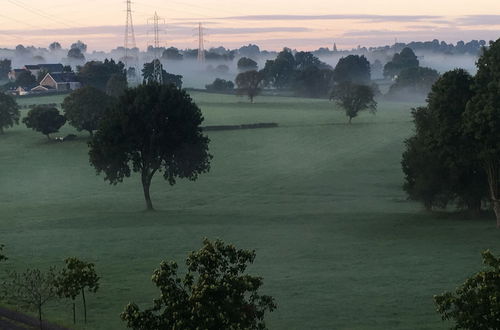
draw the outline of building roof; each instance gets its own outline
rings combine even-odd
[[[59,72],[55,73],[49,73],[56,83],[61,83],[78,82],[78,80],[76,74],[72,72]]]
[[[24,69],[15,69],[11,70],[11,71],[16,73],[21,72],[27,71]]]
[[[60,64],[38,64],[38,66],[40,69],[44,69],[48,72],[50,73],[57,72],[62,72],[64,67],[63,66],[63,65],[59,63]]]

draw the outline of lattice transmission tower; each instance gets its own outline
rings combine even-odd
[[[203,23],[199,23],[198,30],[198,40],[199,44],[198,49],[198,62],[203,64],[205,61],[205,56],[204,37],[204,30],[202,24]]]
[[[160,52],[160,21],[163,21],[163,25],[165,22],[165,20],[157,15],[156,11],[154,16],[148,20],[148,24],[153,24],[153,30],[154,38],[153,42],[154,52],[154,58],[153,62],[154,66],[153,71],[153,80],[161,84],[163,83],[163,67],[160,60],[161,55]]]
[[[138,60],[136,56],[135,52],[131,53],[130,50],[136,48],[136,44],[135,33],[133,23],[132,13],[131,0],[126,0],[127,9],[126,12],[126,20],[124,41],[125,55],[124,60],[125,68],[128,69],[130,65],[134,66],[138,65]]]

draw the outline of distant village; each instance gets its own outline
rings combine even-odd
[[[72,71],[70,67],[66,67],[59,63],[60,64],[49,64],[27,65],[17,69],[13,69],[9,72],[8,77],[11,82],[20,81],[27,81],[23,86],[18,86],[10,90],[10,94],[22,96],[30,94],[38,94],[62,92],[67,92],[81,88],[81,83],[77,80],[77,75]],[[23,75],[29,77],[40,77],[39,83],[32,79],[18,79],[23,77]]]

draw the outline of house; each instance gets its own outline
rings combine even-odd
[[[36,65],[26,65],[22,68],[29,71],[36,77],[38,77],[39,72],[42,71],[49,73],[62,72],[63,70],[63,65],[61,64],[38,64]]]
[[[81,84],[78,80],[76,74],[73,72],[56,72],[54,73],[47,73],[38,86],[32,89],[32,91],[37,92],[41,92],[54,91],[61,92],[75,90],[80,88]]]

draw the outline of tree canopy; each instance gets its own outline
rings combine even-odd
[[[419,100],[424,99],[431,90],[432,86],[438,79],[440,75],[436,70],[425,67],[416,67],[402,70],[397,77],[394,84],[389,88],[388,97],[394,99],[405,99],[403,100],[412,99]]]
[[[123,62],[116,63],[113,59],[110,60],[106,59],[103,62],[99,61],[91,61],[86,63],[79,69],[78,73],[78,77],[82,84],[100,89],[100,90],[105,91],[109,81],[113,76],[113,75],[117,75],[126,79],[126,73]]]
[[[22,120],[28,128],[32,128],[32,129],[45,135],[50,141],[51,139],[50,134],[58,132],[61,127],[65,124],[66,118],[59,113],[58,109],[50,106],[40,105],[30,110],[25,118]]]
[[[481,209],[482,202],[487,196],[487,186],[484,172],[477,160],[472,144],[471,138],[463,135],[463,116],[467,104],[473,96],[472,85],[473,79],[465,70],[458,69],[446,73],[434,84],[429,94],[427,107],[415,108],[413,112],[416,134],[406,141],[406,150],[403,155],[402,165],[405,176],[404,188],[412,199],[420,201],[429,209],[436,207],[445,208],[451,201],[458,207],[477,211]]]
[[[197,179],[199,174],[209,171],[211,156],[208,151],[209,138],[202,134],[201,124],[204,120],[201,111],[186,92],[172,85],[162,85],[151,83],[132,89],[128,89],[118,102],[105,113],[99,127],[90,143],[90,161],[98,173],[104,173],[106,180],[113,184],[117,184],[130,176],[132,171],[140,173],[146,204],[149,211],[153,209],[150,194],[151,181],[156,172],[162,172],[164,179],[174,186],[177,178],[185,178],[193,181]]]
[[[340,59],[335,68],[333,74],[335,82],[340,84],[345,83],[349,83],[357,85],[370,85],[371,77],[371,67],[369,62],[365,56],[353,55],[349,55]]]
[[[70,124],[79,131],[88,131],[91,136],[98,127],[99,123],[105,112],[112,104],[114,100],[104,92],[92,86],[86,86],[75,91],[65,98],[62,104],[64,114]]]
[[[205,329],[209,330],[230,329],[267,329],[264,318],[267,312],[273,312],[276,308],[276,304],[272,296],[262,295],[258,292],[263,284],[263,278],[247,274],[246,269],[254,260],[256,255],[255,251],[242,250],[218,240],[214,242],[205,239],[201,250],[191,252],[186,261],[187,273],[182,279],[178,274],[178,266],[176,262],[162,262],[159,269],[154,271],[152,281],[161,290],[161,296],[154,300],[154,306],[143,311],[134,303],[128,304],[120,317],[127,323],[127,327],[138,330],[183,329]]]
[[[386,64],[383,71],[384,77],[388,78],[392,78],[399,75],[403,70],[415,68],[419,68],[419,61],[417,57],[411,48],[405,47],[400,53],[396,53],[393,57],[391,61]]]
[[[223,80],[225,79],[216,78],[212,84],[207,84],[206,87],[207,91],[220,92],[229,92],[234,90],[234,83],[231,81]]]
[[[16,79],[15,84],[18,87],[32,87],[36,85],[37,83],[37,79],[30,71],[26,70],[17,75]]]
[[[258,69],[258,65],[257,62],[251,59],[246,57],[243,57],[239,59],[237,63],[237,66],[240,71],[245,71],[256,70]]]
[[[241,96],[244,95],[248,96],[251,103],[253,103],[254,99],[260,92],[263,79],[262,73],[255,70],[243,72],[236,77],[236,82],[237,88],[236,93]]]
[[[19,107],[17,103],[13,97],[9,95],[0,92],[0,134],[3,134],[5,128],[13,127],[15,125],[19,124],[20,114]]]
[[[465,133],[472,138],[473,148],[487,175],[490,196],[497,219],[497,227],[500,227],[500,92],[500,38],[496,41],[491,43],[489,48],[484,49],[483,54],[477,62],[478,71],[475,77],[473,89],[474,95],[468,104],[464,116],[464,125]]]
[[[437,306],[437,312],[441,314],[443,320],[450,320],[454,322],[452,329],[500,329],[500,310],[499,306],[500,296],[500,259],[496,257],[488,250],[482,253],[483,262],[488,268],[477,273],[469,278],[454,292],[446,292],[440,295],[434,296],[434,300]]]
[[[351,123],[352,119],[356,117],[360,111],[368,110],[372,113],[376,112],[377,103],[374,99],[374,92],[370,86],[353,84],[348,82],[346,83],[342,83],[335,86],[331,94],[330,99],[336,101],[337,104],[345,110],[346,115]]]

